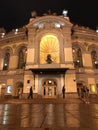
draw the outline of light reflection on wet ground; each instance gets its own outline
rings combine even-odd
[[[0,107],[0,130],[40,130],[98,130],[98,104],[84,104],[80,103],[82,104],[1,104]]]

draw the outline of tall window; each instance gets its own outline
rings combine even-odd
[[[23,46],[23,47],[20,48],[19,53],[18,68],[20,69],[23,69],[25,67],[26,61],[27,49],[27,48]]]
[[[10,54],[9,52],[6,52],[4,58],[3,70],[8,70],[9,66]]]
[[[98,69],[98,64],[97,53],[94,49],[91,53],[92,62],[93,68],[94,68]]]
[[[12,93],[12,86],[8,85],[10,86],[7,86],[7,92],[8,94]]]
[[[73,48],[73,57],[74,67],[76,68],[83,67],[82,54],[81,49],[79,48]]]

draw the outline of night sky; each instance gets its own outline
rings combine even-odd
[[[31,16],[31,12],[35,10],[36,11],[38,16],[42,16],[43,14],[48,12],[48,10],[51,10],[52,13],[57,13],[57,15],[62,15],[62,11],[65,9],[66,10],[68,10],[68,17],[69,17],[71,22],[78,25],[90,27],[90,28],[95,30],[98,25],[98,0],[0,0],[0,28],[3,27],[8,31],[10,31],[15,28],[21,27],[27,24],[28,24],[29,20]]]

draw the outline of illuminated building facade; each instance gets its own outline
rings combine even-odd
[[[62,95],[62,88],[64,85],[66,89],[66,93],[77,93],[77,88],[83,85],[88,86],[91,94],[97,94],[98,80],[98,35],[95,31],[88,28],[79,26],[77,25],[73,25],[70,21],[68,17],[52,15],[51,14],[40,17],[31,18],[28,24],[24,28],[15,29],[10,32],[6,34],[4,30],[0,28],[0,36],[1,34],[0,41],[0,94],[5,95],[18,96],[20,90],[24,96],[29,92],[30,85],[31,87],[32,85],[34,94],[35,95],[45,98],[55,98]]]

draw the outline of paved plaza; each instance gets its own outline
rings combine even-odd
[[[97,98],[91,99],[89,104],[84,103],[83,101],[78,98],[75,98],[71,97],[73,98],[69,98],[61,99],[63,98],[55,99],[28,99],[30,100],[24,99],[14,99],[4,100],[6,99],[0,100],[0,130],[98,130],[98,103]]]

